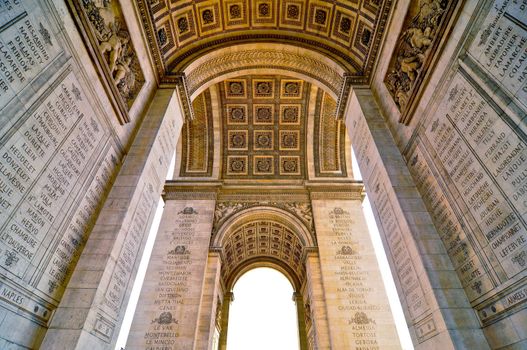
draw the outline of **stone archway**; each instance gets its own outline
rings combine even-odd
[[[238,278],[246,272],[257,267],[271,267],[283,273],[289,280],[294,288],[297,313],[300,346],[301,350],[307,349],[307,335],[312,325],[306,322],[304,305],[310,305],[304,302],[303,292],[309,283],[306,274],[306,261],[307,251],[316,248],[316,244],[309,230],[295,215],[277,207],[257,206],[256,207],[244,210],[226,219],[223,224],[215,234],[211,243],[213,250],[220,251],[222,266],[221,278],[225,289],[222,307],[222,320],[220,326],[220,334],[219,349],[227,349],[227,344],[229,305],[232,296],[231,292]]]

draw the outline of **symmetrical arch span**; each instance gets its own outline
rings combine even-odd
[[[259,74],[263,71],[269,74],[285,75],[304,80],[316,85],[326,91],[336,100],[343,85],[347,71],[337,62],[313,50],[289,45],[268,43],[263,47],[257,44],[243,44],[229,47],[219,50],[212,51],[192,61],[183,71],[186,76],[188,89],[192,100],[211,85],[229,78],[242,75]]]
[[[212,240],[212,247],[221,247],[227,237],[233,230],[235,228],[255,220],[271,220],[279,222],[287,226],[297,234],[303,243],[305,247],[315,247],[315,241],[312,234],[298,218],[290,213],[280,208],[265,206],[259,206],[257,207],[252,207],[241,211],[224,222],[218,229]]]
[[[270,266],[283,272],[289,279],[297,291],[306,277],[304,260],[306,248],[315,245],[310,233],[306,228],[297,218],[281,209],[270,207],[254,207],[232,216],[220,227],[213,240],[213,248],[222,252],[222,278],[230,290],[241,273],[258,266]]]

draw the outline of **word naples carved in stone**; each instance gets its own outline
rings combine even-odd
[[[84,0],[79,2],[70,0],[70,7],[75,12],[75,16],[81,27],[89,51],[94,57],[103,80],[103,84],[108,91],[117,114],[122,124],[130,121],[128,112],[145,81],[136,52],[130,39],[130,35],[118,1],[107,1]]]
[[[420,92],[427,72],[438,55],[441,38],[445,32],[458,0],[412,0],[408,11],[385,77],[385,83],[395,103],[401,112],[400,122],[408,124],[411,117],[413,103]]]

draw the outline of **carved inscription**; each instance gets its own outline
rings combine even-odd
[[[121,308],[121,304],[133,271],[137,256],[142,244],[146,229],[149,225],[151,213],[153,211],[155,202],[151,185],[145,185],[129,226],[125,228],[127,232],[125,240],[118,258],[108,287],[105,296],[105,304],[110,311],[110,314],[117,318]]]
[[[527,268],[527,262],[520,257],[527,254],[527,229],[524,216],[527,211],[527,146],[524,135],[516,128],[511,128],[492,107],[468,82],[461,73],[457,73],[454,77],[447,93],[425,133],[427,139],[435,154],[435,163],[441,165],[452,183],[450,189],[460,208],[468,215],[473,231],[476,251],[484,250],[498,261],[505,276],[498,276],[504,282]],[[468,273],[474,272],[477,264],[466,268]]]
[[[379,156],[374,153],[375,147],[373,138],[363,117],[358,114],[356,114],[352,122],[352,136],[358,146],[356,150],[356,155],[362,166],[361,171],[363,176],[370,179],[370,187],[369,196],[373,204],[372,206],[377,209],[380,221],[381,228],[385,235],[385,240],[394,263],[397,274],[400,287],[402,289],[408,310],[413,320],[420,320],[423,315],[430,309],[425,299],[423,288],[420,283],[411,256],[410,251],[404,238],[403,232],[398,217],[395,212],[394,207],[390,200],[383,178],[380,174],[376,160]]]
[[[461,281],[470,300],[473,300],[491,290],[495,285],[492,278],[488,272],[487,262],[481,252],[475,249],[472,242],[474,238],[469,230],[467,231],[468,224],[457,217],[452,206],[431,170],[429,164],[425,159],[426,146],[415,148],[411,156],[410,171],[431,215],[435,225]]]
[[[67,280],[73,271],[75,264],[79,257],[83,247],[94,224],[96,216],[101,206],[104,195],[108,192],[114,170],[117,166],[117,152],[112,148],[110,148],[93,178],[91,184],[83,193],[84,195],[78,205],[76,210],[68,224],[61,239],[55,243],[54,251],[48,264],[44,265],[45,271],[39,282],[38,289],[44,292],[54,296],[57,302],[61,293],[55,292],[61,290],[66,286]]]
[[[28,272],[31,265],[37,266],[43,257],[52,253],[48,248],[58,244],[62,237],[56,231],[71,205],[82,185],[81,181],[90,169],[88,165],[104,136],[103,128],[83,98],[83,92],[78,95],[73,93],[73,89],[80,89],[80,85],[71,72],[58,85],[41,104],[0,148],[0,217],[2,224],[0,228],[0,265],[12,274],[21,278]]]
[[[167,202],[146,278],[145,283],[138,306],[138,312],[146,316],[134,320],[131,333],[132,335],[128,342],[129,346],[148,350],[179,349],[192,349],[200,304],[202,287],[212,224],[214,201],[200,201],[192,202],[171,200]]]
[[[39,7],[35,7],[27,2],[16,0],[3,0],[0,5],[0,110],[14,98],[46,67],[60,54],[60,48],[51,28],[47,22]]]
[[[375,290],[367,283],[370,273],[364,270],[361,264],[360,244],[353,239],[353,227],[354,221],[349,212],[340,207],[334,207],[328,214],[332,235],[331,245],[333,252],[334,264],[339,267],[334,273],[338,281],[336,290],[338,295],[337,299],[341,302],[337,308],[342,318],[346,319],[352,339],[353,349],[361,349],[376,350],[380,348],[377,340],[376,320],[369,317],[371,311],[379,311],[383,307],[367,301],[367,295]]]
[[[527,0],[500,0],[494,2],[468,51],[486,71],[492,75],[499,84],[511,93],[523,106],[527,109]]]
[[[379,335],[393,332],[395,337],[395,330],[386,325],[383,321],[389,313],[389,307],[385,299],[371,296],[383,294],[383,286],[381,278],[376,266],[373,249],[363,220],[359,201],[324,201],[314,200],[312,204],[314,209],[317,228],[323,282],[326,295],[331,295],[331,301],[327,305],[328,319],[331,337],[337,342],[335,346],[339,348],[376,350],[382,348],[385,344]]]

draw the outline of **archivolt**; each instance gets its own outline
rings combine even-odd
[[[264,46],[256,44],[243,44],[213,51],[195,60],[184,69],[187,81],[187,87],[192,99],[213,84],[235,76],[254,74],[274,74],[292,76],[312,83],[327,91],[336,100],[344,84],[346,70],[334,61],[314,51],[289,45],[268,44]]]
[[[213,248],[222,252],[222,276],[227,285],[233,285],[237,278],[247,270],[254,267],[271,265],[286,274],[297,289],[305,277],[305,267],[304,262],[306,249],[314,246],[314,241],[308,229],[296,218],[290,214],[280,209],[269,207],[257,207],[248,209],[239,213],[225,222],[219,229],[212,241]]]

